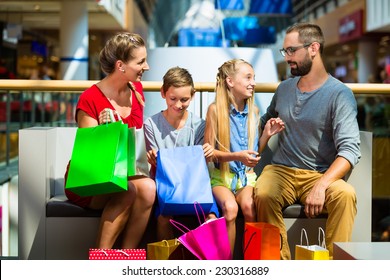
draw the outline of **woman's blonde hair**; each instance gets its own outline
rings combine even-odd
[[[102,71],[106,74],[112,74],[115,69],[115,65],[118,60],[120,60],[126,63],[133,59],[134,59],[133,52],[135,49],[146,46],[143,38],[139,35],[135,33],[122,32],[115,35],[109,39],[106,43],[104,47],[100,52],[99,59]],[[129,88],[134,92],[139,103],[144,107],[144,102],[142,99],[141,94],[136,91],[134,85],[129,81]]]
[[[234,97],[228,86],[226,79],[229,77],[234,77],[237,73],[240,67],[244,64],[246,64],[253,68],[251,64],[241,59],[233,59],[224,63],[218,68],[218,72],[216,78],[216,95],[215,99],[216,111],[216,115],[213,116],[214,122],[212,122],[212,131],[211,140],[213,144],[218,144],[218,150],[229,152],[230,150],[230,105],[233,104]],[[254,99],[254,94],[251,97],[247,99],[248,113],[247,128],[248,126],[248,149],[252,149],[257,130],[258,128],[256,119],[257,115],[257,111],[255,110]],[[226,182],[227,175],[229,171],[229,162],[221,162],[220,164],[221,178]]]

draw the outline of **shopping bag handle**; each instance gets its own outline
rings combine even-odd
[[[194,129],[190,127],[186,126],[185,126],[181,128],[178,132],[176,139],[175,138],[174,148],[176,148],[177,142],[178,139],[181,132],[182,131],[186,128],[191,130],[192,132],[191,137],[192,135],[192,139],[189,140],[192,140],[191,143],[194,143]]]
[[[199,202],[195,201],[194,204],[195,211],[198,219],[198,221],[200,225],[206,221],[206,219],[204,211]],[[201,221],[200,216],[198,212],[198,208],[200,208],[203,216],[203,222]]]
[[[256,235],[256,232],[253,232],[248,241],[246,246],[245,246],[243,250],[244,254],[245,254],[246,251],[250,244],[252,239],[253,239],[254,235]],[[246,228],[244,231],[244,235],[246,235],[248,230]]]
[[[302,240],[304,234],[306,241],[306,245],[308,248],[309,244],[307,233],[305,229],[303,228],[302,227],[301,232],[300,245],[303,245],[303,241]]]
[[[318,239],[318,245],[321,247],[326,248],[325,238],[325,234],[324,230],[320,227],[319,226]],[[306,243],[307,248],[309,245],[309,243],[307,233],[305,229],[303,228],[302,227],[301,234],[301,245],[303,245],[302,242],[302,235],[305,235]],[[321,239],[321,234],[322,236],[322,242]]]
[[[172,219],[170,219],[170,223],[174,226],[180,231],[184,234],[190,231],[191,230],[182,224]]]
[[[176,221],[172,219],[170,219],[170,223],[174,226],[184,234],[190,231],[191,230],[179,222]],[[200,208],[203,215],[204,220],[205,222],[206,218],[203,209],[199,203],[198,202],[194,202],[194,206],[198,220],[198,221],[200,225],[202,224],[198,210],[198,206]]]
[[[245,254],[246,251],[249,246],[251,241],[256,234],[258,232],[253,232],[248,241],[246,246],[245,246],[243,250],[244,254]],[[281,234],[279,234],[280,236],[280,250],[282,250],[283,246],[283,238]],[[246,234],[248,230],[246,228],[244,231],[244,235]]]
[[[320,227],[319,226],[318,238],[318,242],[320,243],[318,243],[320,247],[326,248],[325,238],[325,234],[324,230]],[[322,235],[322,243],[321,240],[321,233]]]
[[[169,247],[169,243],[168,240],[165,239],[160,242],[164,243],[164,246]],[[174,245],[180,244],[177,239],[176,237],[174,240]]]
[[[119,120],[123,125],[124,123],[119,113],[118,112],[113,110],[109,108],[105,108],[104,111],[108,112],[110,117],[110,121],[111,123],[116,122],[115,116],[114,115],[114,111],[118,118],[118,122]],[[104,123],[107,125],[110,123],[107,121]]]

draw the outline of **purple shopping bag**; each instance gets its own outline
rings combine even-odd
[[[229,242],[225,217],[205,221],[205,217],[203,209],[201,208],[204,220],[201,222],[197,208],[197,202],[194,205],[200,226],[195,229],[191,230],[182,224],[171,219],[170,222],[184,234],[177,239],[184,245],[184,246],[200,260],[232,260],[232,254]]]

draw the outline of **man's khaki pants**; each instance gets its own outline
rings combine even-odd
[[[254,192],[254,199],[257,215],[257,222],[266,222],[278,226],[283,240],[282,242],[281,259],[291,259],[291,254],[287,239],[287,234],[282,212],[283,208],[298,202],[304,205],[307,197],[314,184],[323,174],[315,171],[285,167],[280,165],[267,165],[257,180]],[[328,187],[325,194],[325,200],[323,213],[328,213],[326,225],[326,245],[332,259],[333,256],[333,242],[349,242],[351,239],[353,225],[357,210],[356,205],[356,194],[354,188],[343,180],[337,180]]]

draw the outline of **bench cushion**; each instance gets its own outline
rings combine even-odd
[[[100,217],[102,212],[101,210],[86,209],[75,204],[71,202],[67,199],[65,195],[59,195],[54,197],[53,197],[47,202],[46,207],[46,217]]]
[[[65,195],[57,195],[49,200],[46,206],[46,217],[100,217],[102,211],[98,210],[86,209],[74,204],[67,199]],[[304,206],[298,204],[294,204],[287,207],[283,210],[283,218],[306,218],[304,211]],[[317,218],[326,218],[327,216],[326,214],[322,214]]]
[[[296,203],[289,206],[284,209],[283,210],[283,217],[286,218],[307,218],[304,212],[304,206],[300,204]],[[322,214],[316,217],[317,218],[327,218],[327,214]]]

